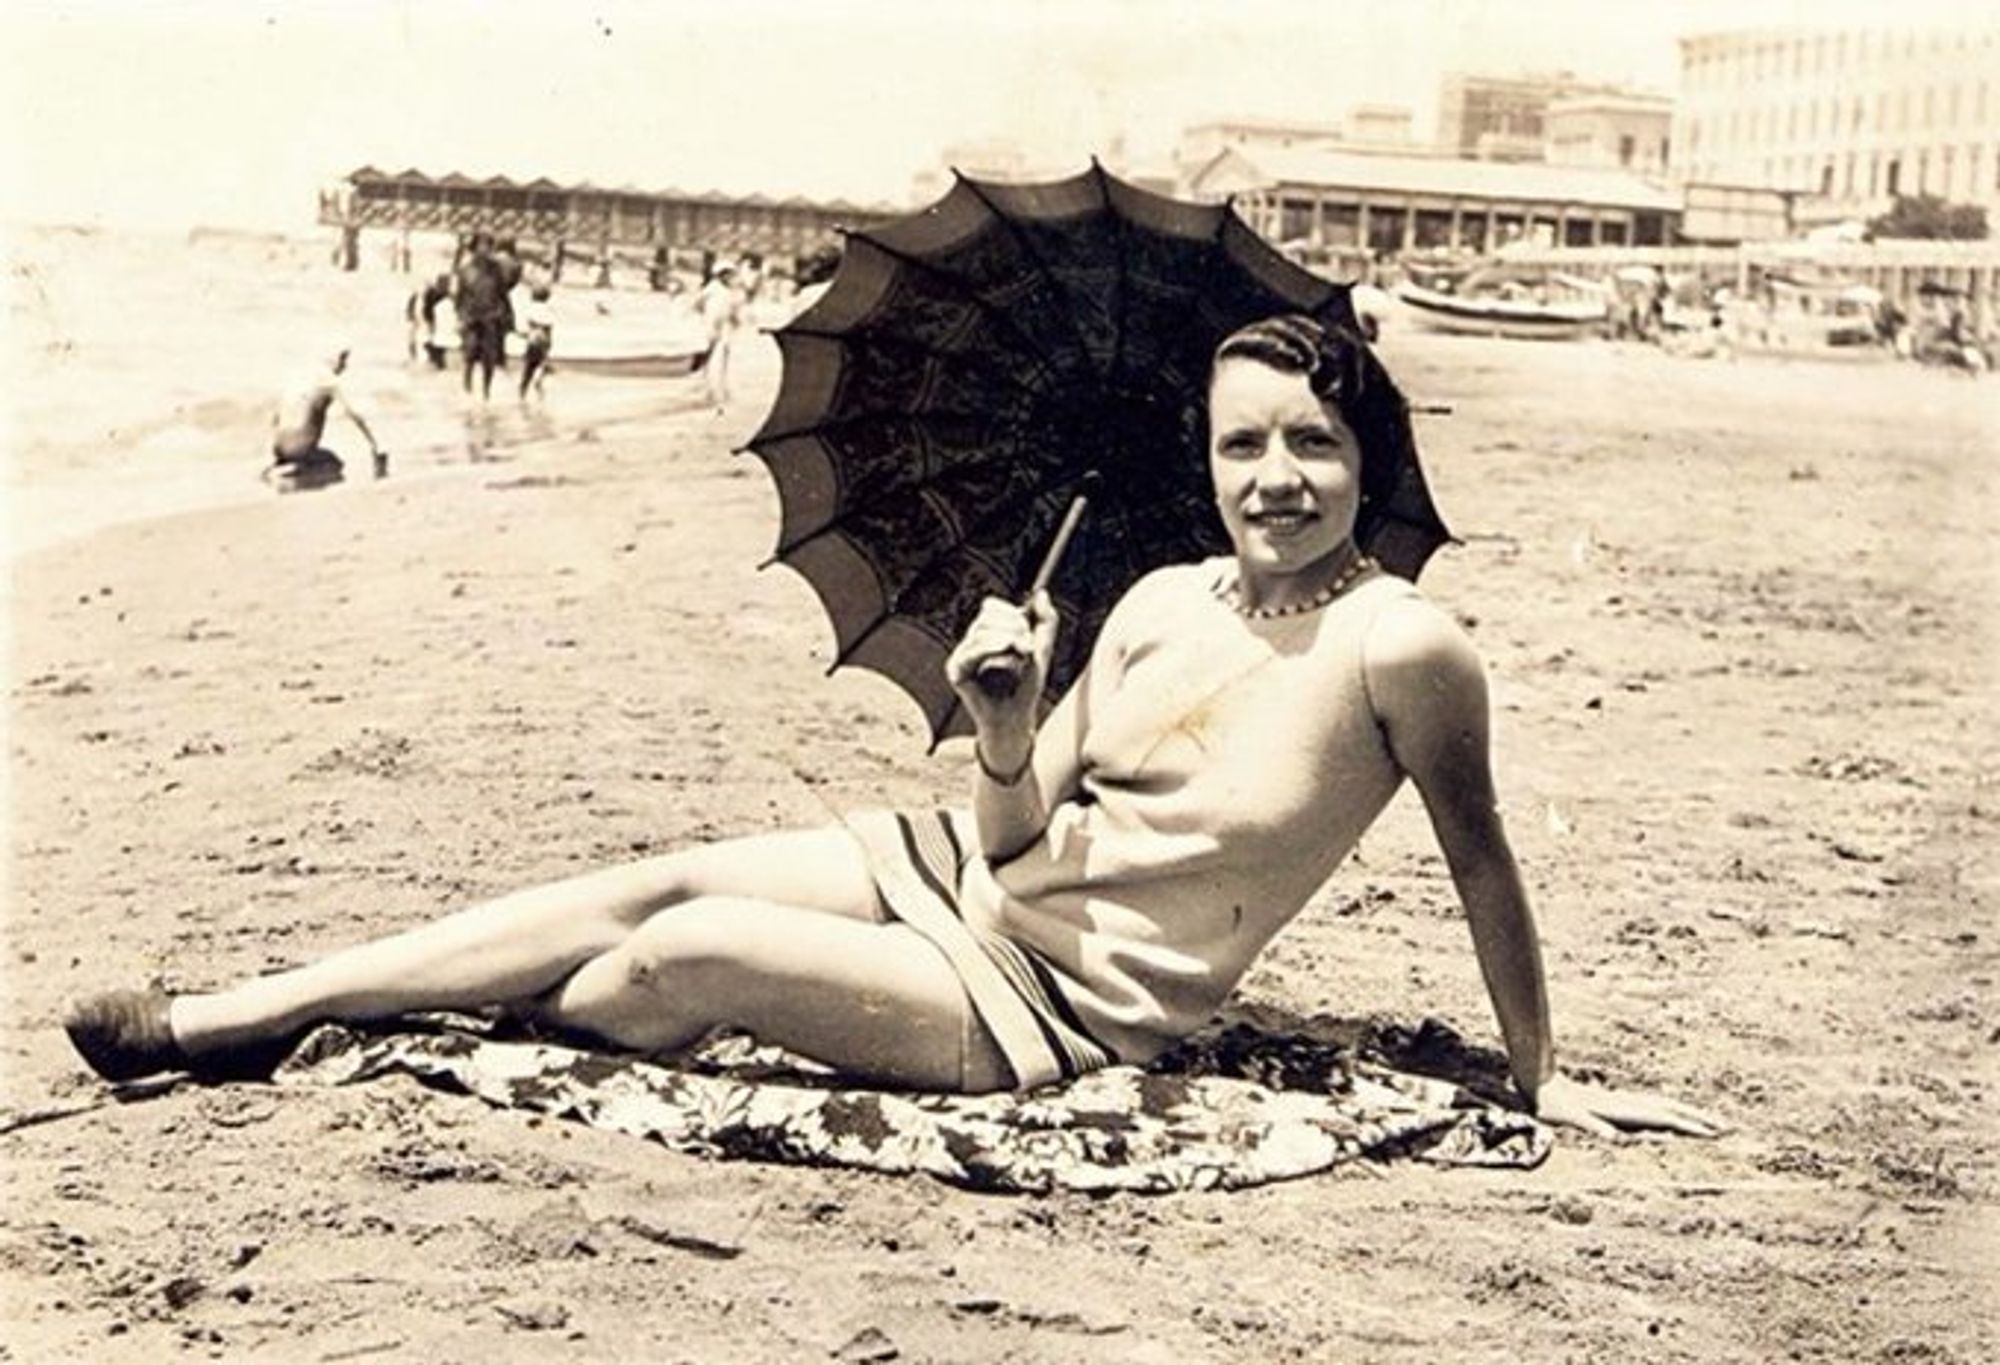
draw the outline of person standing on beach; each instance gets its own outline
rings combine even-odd
[[[529,301],[519,312],[519,330],[526,340],[519,390],[520,400],[525,403],[532,387],[537,397],[542,397],[552,345],[554,316],[551,301],[551,289],[545,284],[537,284],[530,289]]]
[[[452,275],[442,272],[411,293],[406,303],[406,321],[408,325],[408,359],[414,362],[421,352],[434,369],[444,369],[446,348],[440,339],[439,324],[439,305],[449,301],[453,286]]]
[[[729,400],[728,369],[735,336],[740,328],[744,299],[738,288],[735,267],[726,262],[719,265],[697,295],[696,309],[704,325],[708,339],[708,350],[704,368],[707,396],[718,414],[724,411]]]
[[[454,303],[458,317],[463,351],[463,388],[471,394],[475,369],[481,374],[481,398],[489,400],[494,370],[505,365],[505,337],[509,326],[509,309],[503,271],[492,252],[491,239],[483,232],[474,237],[470,257],[460,266],[455,280]]]
[[[352,421],[369,444],[376,477],[386,474],[386,458],[366,421],[347,400],[341,382],[351,354],[349,345],[338,343],[323,366],[286,391],[273,415],[272,469],[282,470],[296,487],[314,487],[341,481],[345,464],[324,443],[328,415],[336,405]]]

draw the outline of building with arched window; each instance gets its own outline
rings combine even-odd
[[[1800,204],[1822,220],[1869,217],[1887,210],[1895,196],[1930,194],[1957,203],[1981,204],[2000,227],[2000,29],[1800,29],[1710,33],[1681,40],[1681,85],[1670,142],[1669,175],[1680,184],[1751,186],[1808,196]]]

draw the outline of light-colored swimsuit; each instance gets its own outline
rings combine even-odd
[[[998,868],[979,854],[975,825],[967,812],[864,812],[848,821],[866,849],[890,913],[919,929],[951,957],[977,1010],[1024,1086],[1118,1061],[1144,1062],[1207,1022],[1266,943],[1304,907],[1390,800],[1402,781],[1369,699],[1362,653],[1370,627],[1389,604],[1408,600],[1430,611],[1412,585],[1375,571],[1323,609],[1291,616],[1245,618],[1224,600],[1234,561],[1216,560],[1157,571],[1136,584],[1110,616],[1077,687],[1075,721],[1081,774],[1076,791],[1056,804],[1043,835]]]

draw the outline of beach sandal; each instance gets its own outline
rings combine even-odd
[[[98,995],[78,1003],[66,1015],[63,1026],[74,1048],[94,1072],[107,1081],[126,1082],[164,1073],[183,1072],[203,1081],[268,1080],[298,1042],[295,1038],[210,1050],[192,1056],[175,1040],[169,1019],[173,995],[157,985],[141,990],[121,990]]]

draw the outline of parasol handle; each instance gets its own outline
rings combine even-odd
[[[1009,649],[988,657],[976,670],[975,681],[983,693],[997,701],[1011,697],[1017,688],[1027,661],[1021,651]],[[1026,595],[1025,606],[1048,587],[1080,522],[1088,502],[1087,496],[1079,494],[1072,501]]]

